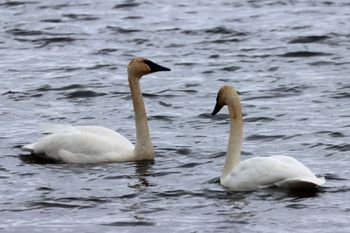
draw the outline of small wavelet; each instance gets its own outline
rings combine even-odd
[[[233,38],[221,38],[223,39],[219,39],[208,41],[211,43],[224,44],[236,42],[241,42],[242,40],[243,39]],[[203,41],[203,43],[207,44],[209,42],[207,41]]]
[[[238,66],[227,66],[229,67],[225,67],[220,70],[231,72],[233,72],[238,70],[242,67]]]
[[[223,152],[218,152],[209,156],[212,158],[220,158],[226,156],[226,152],[225,151]]]
[[[267,70],[271,72],[279,70],[279,67],[271,67]]]
[[[152,222],[140,221],[119,221],[115,222],[102,224],[101,225],[105,226],[109,226],[124,227],[128,227],[145,226],[155,226],[156,224]]]
[[[38,191],[43,191],[50,192],[54,191],[54,189],[49,187],[43,186],[41,186],[35,189]]]
[[[44,85],[32,91],[39,92],[56,91],[65,90],[69,90],[74,89],[83,88],[84,86],[80,84],[73,84],[65,86],[62,87],[54,88],[50,85]]]
[[[95,65],[94,65],[90,67],[84,68],[87,70],[95,70],[108,68],[110,70],[115,70],[116,68],[114,64],[97,64]]]
[[[191,196],[194,193],[187,190],[179,189],[175,189],[177,190],[171,190],[165,191],[161,193],[157,193],[158,196],[165,198],[174,197]]]
[[[98,20],[99,18],[95,16],[93,16],[89,14],[64,14],[61,16],[77,21],[91,21]]]
[[[126,3],[121,3],[114,6],[113,9],[119,9],[128,8],[132,8],[137,7],[141,5],[141,3],[131,2],[124,2]]]
[[[10,91],[8,91],[6,92],[1,95],[6,96],[11,100],[16,101],[26,100],[26,99],[42,97],[43,95],[39,93],[35,93],[33,94],[32,92],[28,93],[24,92]]]
[[[100,55],[98,54],[105,55],[109,55],[118,51],[118,49],[110,48],[106,48],[98,50],[95,54]]]
[[[266,135],[258,134],[254,134],[245,138],[248,140],[254,140],[269,141],[273,141],[277,139],[282,139],[286,136],[284,135]]]
[[[22,42],[32,42],[32,43],[37,45],[37,48],[40,48],[45,47],[49,45],[54,44],[62,46],[68,43],[71,43],[77,40],[76,38],[65,36],[56,36],[54,37],[48,37],[35,39],[31,39],[15,38],[15,40]]]
[[[192,150],[191,152],[191,149],[187,148],[178,148],[180,149],[176,149],[176,153],[182,155],[187,155],[191,154]]]
[[[325,173],[324,176],[326,180],[348,180],[345,178],[340,177],[336,174],[330,173]]]
[[[332,132],[328,134],[330,135],[329,136],[337,138],[341,137],[345,137],[346,136],[342,133],[338,132]]]
[[[270,91],[278,93],[292,93],[299,94],[303,92],[305,90],[309,88],[310,88],[310,86],[304,85],[292,85],[284,86],[286,85],[282,85],[275,88],[270,90]]]
[[[128,34],[133,33],[141,31],[140,30],[132,28],[124,28],[117,26],[108,26],[105,28],[115,33],[120,34]]]
[[[58,4],[54,4],[50,3],[52,4],[40,6],[39,9],[50,9],[59,10],[64,8],[75,7],[81,7],[90,5],[87,3],[66,3]]]
[[[314,148],[322,146],[326,145],[323,143],[319,143],[313,144],[311,145],[307,143],[303,143],[303,145],[308,146],[310,147],[308,148]]]
[[[325,40],[330,38],[330,36],[323,35],[321,36],[304,36],[298,37],[289,41],[289,43],[317,43]]]
[[[213,34],[218,35],[216,34],[221,34],[235,36],[247,36],[247,33],[243,32],[236,31],[223,26],[220,26],[216,27],[204,30],[205,33]]]
[[[289,52],[279,55],[282,57],[307,57],[324,56],[329,56],[333,54],[329,53],[321,52],[303,51],[296,51],[294,52]]]
[[[171,123],[174,122],[174,117],[162,115],[152,115],[154,116],[150,116],[149,119],[150,121],[154,120],[159,121],[163,121]]]
[[[7,1],[3,3],[0,3],[0,6],[9,7],[13,7],[29,4],[36,4],[39,2],[35,1]]]
[[[172,43],[170,44],[165,46],[165,48],[181,48],[186,46],[186,44]]]
[[[162,101],[157,102],[162,106],[167,107],[171,107],[172,105],[173,104]]]
[[[245,98],[245,100],[265,99],[275,98],[286,97],[290,96],[299,95],[305,91],[306,90],[310,88],[310,86],[306,85],[288,85],[290,86],[285,85],[281,85],[279,86],[274,88],[270,90],[265,94],[258,96],[254,96]]]
[[[266,117],[248,117],[243,120],[246,122],[268,122],[276,120],[274,118]]]
[[[225,27],[223,26],[217,26],[219,27],[207,28],[209,29],[189,30],[184,30],[180,32],[182,33],[189,36],[196,36],[200,35],[209,34],[210,36],[209,40],[207,38],[204,40],[197,43],[199,44],[206,44],[210,43],[221,44],[226,44],[230,43],[239,42],[245,39],[247,35],[247,33],[233,30]]]
[[[65,98],[69,99],[84,98],[89,98],[103,96],[108,94],[104,93],[99,93],[94,91],[88,90],[80,90],[65,94]]]
[[[180,66],[188,66],[189,67],[197,65],[197,63],[191,62],[182,62],[180,63],[176,63],[173,65]]]
[[[176,97],[178,95],[170,94],[163,94],[163,93],[168,91],[169,90],[165,90],[155,93],[142,93],[143,97],[148,98],[157,98],[161,97],[170,98]]]
[[[177,168],[192,168],[197,166],[202,165],[202,163],[198,163],[192,162],[191,163],[187,163],[182,165],[177,166]]]
[[[311,66],[320,66],[331,65],[335,65],[335,63],[330,61],[318,61],[309,63],[307,63]]]
[[[84,205],[76,204],[72,204],[71,202],[67,203],[52,201],[32,201],[34,202],[30,202],[29,205],[31,207],[33,207],[37,209],[56,208],[84,208],[95,207],[93,206]]]
[[[305,209],[309,207],[308,205],[297,203],[292,204],[286,205],[287,208],[298,209]]]
[[[338,99],[350,99],[350,93],[348,92],[341,92],[337,93],[331,96],[331,98]]]
[[[327,147],[325,148],[328,150],[334,150],[342,152],[350,151],[350,144],[346,143],[341,143],[343,144],[334,145],[330,145]]]
[[[63,21],[61,19],[57,19],[53,18],[51,19],[45,19],[41,20],[41,22],[48,23],[59,23]]]
[[[315,133],[318,134],[327,134],[332,137],[338,138],[339,137],[345,137],[345,136],[344,134],[340,132],[328,131],[319,131]]]
[[[28,30],[17,28],[12,29],[8,30],[5,32],[13,35],[16,36],[35,36],[41,35],[45,34],[41,31],[33,30]]]

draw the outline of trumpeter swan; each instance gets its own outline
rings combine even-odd
[[[110,129],[98,126],[85,126],[55,125],[50,130],[51,134],[40,139],[38,142],[23,146],[22,150],[31,152],[33,154],[41,157],[59,162],[68,163],[90,163],[113,162],[119,162],[141,160],[152,160],[154,157],[154,151],[149,132],[147,121],[147,116],[141,91],[139,81],[143,75],[160,71],[169,71],[171,70],[144,58],[139,57],[131,60],[128,65],[128,78],[135,115],[136,133],[136,142],[135,146],[123,136],[116,132]]]
[[[233,191],[247,191],[272,186],[287,188],[313,189],[324,184],[325,178],[318,178],[304,165],[292,157],[286,156],[254,157],[240,162],[241,149],[243,138],[243,125],[242,112],[240,98],[236,91],[233,87],[225,85],[219,90],[215,107],[212,113],[213,116],[217,114],[225,104],[228,108],[230,117],[230,131],[226,157],[222,174],[220,178],[220,184]]]

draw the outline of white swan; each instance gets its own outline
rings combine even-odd
[[[233,191],[247,191],[272,186],[294,189],[312,189],[325,183],[325,178],[318,178],[304,165],[292,157],[286,156],[254,157],[240,162],[240,158],[243,135],[243,123],[241,105],[239,96],[234,88],[230,86],[223,86],[218,93],[215,107],[212,113],[214,115],[219,112],[224,105],[228,106],[230,118],[230,134],[225,162],[222,174],[220,178],[220,184]]]
[[[128,66],[128,78],[135,115],[136,131],[136,142],[135,146],[127,139],[118,133],[110,129],[97,126],[85,126],[55,125],[48,130],[52,133],[45,137],[41,138],[38,142],[23,146],[22,150],[31,152],[32,154],[59,162],[68,163],[90,163],[113,162],[119,162],[141,160],[152,160],[154,157],[154,151],[149,132],[147,121],[147,117],[139,82],[142,76],[151,73],[159,71],[170,71],[170,69],[163,67],[144,58],[139,57],[131,60]]]

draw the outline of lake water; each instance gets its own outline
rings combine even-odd
[[[346,1],[305,1],[301,0],[281,1],[207,1],[201,0],[117,1],[67,0],[66,1],[0,1],[0,127],[0,232],[256,232],[350,232],[350,168],[350,76],[350,3]],[[41,136],[37,126],[44,122],[104,126],[116,130],[134,142],[135,134],[133,113],[126,74],[126,64],[134,56],[143,56],[172,69],[171,72],[152,74],[141,80],[152,139],[156,149],[155,162],[133,162],[90,165],[42,164],[31,160],[19,150],[19,146],[35,141]],[[240,91],[244,111],[245,131],[242,159],[258,156],[285,154],[296,158],[311,168],[317,175],[326,177],[328,183],[316,193],[291,192],[275,189],[233,193],[220,186],[218,180],[223,166],[229,127],[227,108],[215,117],[210,117],[218,90],[223,83],[233,85]]]

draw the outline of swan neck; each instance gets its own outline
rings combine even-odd
[[[230,117],[230,130],[227,150],[224,167],[221,179],[223,179],[232,172],[237,165],[239,164],[243,137],[243,124],[242,113],[240,104],[239,100],[228,104],[229,113]]]
[[[129,71],[128,74],[128,79],[131,92],[131,96],[135,115],[136,135],[135,154],[136,158],[141,160],[144,159],[153,159],[154,151],[150,136],[147,120],[147,116],[142,94],[139,81],[141,76]]]

